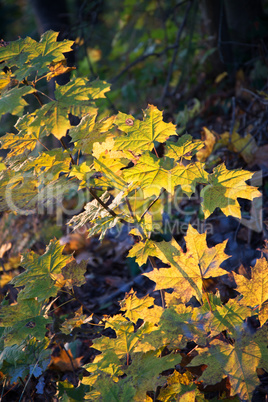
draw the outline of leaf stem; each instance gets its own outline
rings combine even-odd
[[[68,148],[64,142],[62,138],[61,137],[60,142],[61,144],[66,151],[69,152],[69,153],[71,160],[72,165],[75,165],[75,161],[74,161],[73,157]]]
[[[75,368],[73,362],[73,360],[70,354],[69,355],[69,351],[65,348],[64,344],[59,345],[61,346],[61,347],[65,352],[70,361],[73,372],[74,382],[75,384],[77,381],[77,376],[76,378]]]
[[[150,209],[157,201],[166,190],[167,189],[162,188],[160,194],[151,202],[147,208],[143,213],[140,220],[142,220],[146,214]]]
[[[126,198],[126,201],[130,214],[133,219],[135,219],[135,216],[134,216],[132,208],[129,200],[127,196]]]
[[[114,212],[114,211],[110,209],[108,205],[103,202],[99,196],[98,198],[98,196],[92,188],[88,187],[89,192],[96,201],[112,216],[115,218],[119,216]],[[131,226],[131,223],[126,221],[125,219],[121,218],[119,218],[119,221],[122,223],[129,225],[130,224]]]
[[[160,293],[162,305],[163,309],[167,308],[165,306],[164,293],[162,289],[160,289]],[[148,258],[151,264],[154,269],[158,269],[157,268],[156,261],[155,263],[154,257],[150,256]]]
[[[76,294],[74,288],[72,290],[72,295],[76,301],[80,303],[83,308],[88,312],[90,313],[88,314],[94,314],[94,315],[98,320],[104,324],[105,324],[105,321],[95,313],[93,312],[86,306],[85,305]],[[97,325],[99,325],[98,323]]]
[[[204,289],[204,284],[203,286],[203,290],[205,294],[206,300],[207,298],[208,303],[211,313],[213,313],[213,311],[211,303],[208,296],[208,292]]]

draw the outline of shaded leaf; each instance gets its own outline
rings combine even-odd
[[[19,88],[15,87],[2,95],[0,98],[0,115],[3,115],[7,113],[10,113],[14,115],[22,116],[24,109],[24,107],[28,105],[28,103],[24,100],[23,96],[35,92],[35,89],[29,86],[24,86]]]
[[[70,288],[74,286],[78,286],[78,287],[82,286],[86,282],[84,274],[86,273],[87,267],[87,262],[83,260],[78,264],[74,258],[73,260],[68,263],[67,264],[62,270],[62,274],[64,278],[65,282],[64,286]]]
[[[44,33],[41,37],[40,42],[38,42],[28,37],[11,42],[6,46],[0,48],[0,61],[5,61],[9,68],[15,66],[19,68],[15,72],[16,78],[20,81],[37,70],[39,75],[41,75],[48,72],[48,67],[51,63],[61,62],[64,58],[63,54],[72,51],[73,41],[65,40],[57,42],[58,32],[54,32],[50,30]]]
[[[38,301],[43,301],[52,296],[56,296],[58,289],[56,282],[57,280],[57,276],[60,275],[62,270],[71,256],[61,255],[64,247],[59,244],[59,242],[54,240],[55,241],[51,241],[45,252],[42,256],[39,256],[33,252],[24,254],[21,265],[25,268],[25,272],[14,278],[12,282],[16,287],[25,286],[23,290],[19,294],[19,299],[37,298]],[[43,286],[39,286],[41,282]]]
[[[46,325],[52,322],[52,319],[43,316],[41,304],[35,299],[31,299],[21,300],[16,304],[9,306],[2,306],[0,312],[0,326],[5,327],[3,338],[6,346],[12,346],[14,343],[19,344],[27,338],[35,338],[38,340],[43,340],[47,331]]]
[[[188,366],[199,366],[200,364],[204,364],[208,366],[198,381],[202,381],[206,384],[215,384],[228,375],[231,386],[232,395],[238,394],[242,400],[251,400],[252,393],[259,382],[256,371],[257,367],[261,367],[263,354],[267,355],[267,350],[265,351],[264,345],[260,345],[249,337],[244,337],[235,341],[234,344],[228,343],[224,343],[216,339],[212,340],[210,347],[202,349],[198,349],[199,354],[194,358]]]

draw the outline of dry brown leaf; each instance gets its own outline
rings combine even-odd
[[[214,145],[216,141],[216,138],[214,134],[209,130],[205,127],[203,127],[202,136],[202,140],[204,140],[205,147],[198,151],[196,154],[197,159],[201,162],[205,162],[208,157],[209,157],[213,150]]]
[[[81,361],[83,357],[74,358],[71,351],[70,350],[66,351],[67,350],[60,347],[57,347],[54,351],[51,357],[51,361],[48,367],[50,370],[54,370],[63,372],[76,370],[77,368],[81,367]]]

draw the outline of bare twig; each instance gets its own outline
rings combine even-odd
[[[164,291],[161,289],[160,288],[160,293],[162,305],[163,309],[165,309]],[[150,256],[148,258],[150,262],[150,263],[154,269],[157,269],[157,267],[156,263],[154,259],[154,257]]]
[[[142,220],[146,214],[150,209],[157,201],[166,190],[163,187],[159,195],[160,196],[158,196],[151,202],[147,208],[143,213],[141,216],[141,219],[139,220]]]
[[[235,122],[235,114],[236,100],[234,96],[232,98],[232,116],[230,129],[230,133],[229,142],[231,141],[231,136],[233,133]]]
[[[69,153],[71,160],[72,165],[75,165],[75,162],[72,155],[69,150],[64,141],[62,137],[60,140],[59,140],[64,149],[69,152]]]
[[[143,61],[149,57],[153,57],[152,56],[156,57],[160,57],[168,51],[174,49],[175,49],[179,46],[175,44],[173,45],[167,46],[167,47],[162,50],[164,51],[158,52],[154,52],[142,55],[135,60],[129,64],[120,72],[115,77],[108,81],[112,84],[113,84],[123,75],[130,69],[136,65],[137,64]]]
[[[177,56],[180,42],[181,35],[187,20],[191,7],[193,3],[193,0],[190,0],[188,4],[184,18],[180,27],[177,33],[177,35],[175,45],[175,49],[173,55],[172,60],[170,64],[166,81],[163,91],[160,103],[163,104],[163,102],[166,96],[167,96],[169,84],[172,76],[173,71]]]

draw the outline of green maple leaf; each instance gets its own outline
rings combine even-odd
[[[160,194],[162,188],[164,188],[171,193],[175,192],[174,191],[174,184],[171,171],[169,170],[170,164],[172,160],[170,159],[166,161],[158,158],[150,152],[145,152],[140,158],[134,167],[129,168],[124,170],[123,176],[128,182],[137,183],[143,191],[145,199],[146,198],[154,195],[157,196]]]
[[[173,160],[169,158],[161,159],[149,152],[145,152],[139,159],[135,166],[124,170],[123,176],[128,182],[137,183],[143,191],[145,198],[153,195],[158,196],[162,188],[164,188],[173,195],[175,186],[180,185],[183,191],[189,196],[195,191],[195,187],[198,182],[206,182],[208,174],[203,170],[203,164],[199,163],[200,162],[190,164],[186,166],[178,164],[174,167]]]
[[[193,313],[193,309],[189,306],[187,307],[181,303],[171,307],[170,308],[162,309],[160,318],[158,318],[157,327],[153,327],[150,332],[146,333],[139,342],[135,348],[135,352],[146,352],[150,350],[160,350],[165,347],[169,348],[169,350],[180,349],[184,348],[189,340],[197,342],[200,345],[206,345],[207,333],[204,328],[204,323],[196,319]],[[150,323],[150,317],[148,314],[147,318]]]
[[[85,275],[87,268],[87,262],[83,260],[78,264],[74,258],[73,260],[68,263],[62,270],[62,274],[67,283],[64,283],[64,286],[69,288],[73,288],[73,286],[77,286],[79,287],[86,283]]]
[[[37,194],[38,181],[33,175],[32,173],[22,173],[7,169],[0,172],[0,210],[4,211],[8,210],[25,214],[33,213],[33,208],[35,205],[34,199]]]
[[[217,207],[219,207],[223,213],[227,216],[231,215],[239,219],[241,218],[241,213],[239,204],[237,200],[238,197],[251,200],[256,197],[259,197],[261,194],[256,187],[249,186],[244,182],[253,176],[253,173],[248,171],[239,169],[233,170],[227,170],[224,164],[222,164],[214,168],[213,173],[209,175],[208,180],[210,184],[203,188],[201,192],[203,199],[202,207],[206,218],[212,214]]]
[[[11,346],[6,346],[3,350],[0,355],[0,367],[3,372],[8,376],[10,383],[17,383],[20,379],[24,379],[27,375],[34,376],[37,378],[45,371],[49,363],[49,357],[52,351],[44,350],[48,347],[46,339],[40,342],[33,339],[27,339],[27,343],[26,340],[19,345],[14,344]]]
[[[134,331],[134,327],[133,323],[129,321],[121,315],[117,315],[106,320],[105,328],[112,328],[116,334],[116,338],[109,338],[105,336],[94,340],[94,348],[102,352],[97,361],[101,360],[105,355],[108,351],[112,351],[116,354],[119,359],[126,359],[134,351],[136,346],[146,333],[149,333],[153,330],[154,326],[149,324],[141,326],[138,330]]]
[[[35,148],[37,143],[40,142],[40,138],[44,136],[44,129],[38,127],[33,129],[30,125],[34,120],[35,116],[27,114],[18,120],[15,126],[19,131],[17,134],[9,133],[1,137],[1,145],[4,150],[10,148],[10,151],[8,155],[8,159],[14,156],[20,155],[24,153],[27,148],[30,152]]]
[[[92,376],[90,379],[86,378],[82,379],[84,384],[93,385],[93,384],[99,386],[99,382],[102,377],[103,372],[109,376],[116,381],[118,381],[118,377],[123,375],[125,373],[122,371],[123,365],[122,361],[118,357],[114,350],[108,350],[104,354],[96,356],[93,363],[86,364],[84,367],[91,373],[94,375],[97,371],[98,374],[96,382],[92,382]]]
[[[108,154],[106,155],[100,155],[99,158],[94,160],[94,167],[97,172],[100,172],[100,176],[94,179],[94,185],[106,188],[113,187],[119,191],[126,190],[128,186],[128,184],[122,176],[122,171],[121,169],[125,167],[125,163],[122,163],[121,159],[117,159],[112,157]]]
[[[111,377],[102,374],[98,376],[98,380],[94,384],[93,390],[86,394],[85,400],[95,401],[100,400],[112,402],[128,402],[134,400],[135,395],[136,391],[133,385],[124,379],[119,381],[114,382]],[[90,377],[83,377],[83,383],[88,383],[84,381]]]
[[[112,126],[115,116],[108,117],[96,122],[97,113],[95,114],[88,114],[83,117],[78,125],[70,129],[68,134],[71,136],[72,140],[75,144],[74,150],[81,150],[85,153],[91,153],[93,146],[95,142],[102,142],[106,139],[108,132]]]
[[[175,370],[174,373],[167,378],[167,385],[165,388],[161,388],[160,393],[157,398],[161,401],[165,402],[177,400],[180,395],[180,401],[185,402],[195,402],[196,400],[197,389],[195,384],[192,383],[193,379],[191,374],[187,371],[182,374]],[[182,396],[186,396],[187,399],[183,399]]]
[[[251,310],[245,306],[241,305],[237,299],[230,299],[227,304],[222,305],[220,297],[217,295],[213,295],[209,294],[208,297],[210,301],[210,306],[205,297],[203,297],[204,301],[202,307],[198,309],[196,313],[197,317],[196,316],[197,321],[203,322],[205,329],[209,332],[211,336],[214,336],[225,330],[229,331],[230,334],[234,336],[243,329],[245,319],[251,316]]]
[[[148,391],[156,391],[157,387],[164,385],[166,381],[166,377],[159,375],[164,371],[169,369],[173,369],[176,365],[180,363],[182,358],[181,355],[172,353],[166,356],[159,358],[159,352],[152,351],[145,353],[134,353],[131,364],[126,371],[127,377],[126,381],[133,385],[136,391],[135,400],[140,401],[146,400],[146,395]]]
[[[69,114],[71,113],[77,116],[82,116],[89,113],[90,114],[94,113],[96,109],[89,106],[89,102],[97,99],[105,97],[105,92],[109,91],[109,84],[99,81],[90,82],[85,78],[76,78],[64,86],[60,86],[56,84],[55,97],[56,100],[42,106],[36,113],[36,118],[30,126],[34,127],[39,126],[45,126],[46,133],[48,134],[52,133],[56,138],[60,139],[61,137],[66,135],[66,132],[71,126],[69,119]]]
[[[5,327],[3,338],[6,346],[12,346],[14,343],[19,344],[28,337],[35,338],[38,340],[43,340],[47,331],[46,325],[52,322],[52,318],[46,318],[43,316],[41,303],[34,299],[28,299],[24,300],[20,300],[17,304],[9,306],[2,306],[0,312],[0,326]]]
[[[193,142],[192,136],[188,134],[186,134],[179,138],[177,142],[167,141],[166,145],[165,146],[165,155],[170,158],[172,158],[176,160],[178,160],[182,158],[187,159],[191,159],[194,154],[201,148],[204,146],[203,142],[199,140],[194,140]]]
[[[268,261],[264,258],[260,258],[262,259],[257,260],[256,265],[252,268],[251,273],[251,279],[248,279],[241,275],[234,273],[235,280],[238,286],[237,290],[243,297],[240,304],[254,308],[254,307],[258,306],[259,310],[259,318],[262,326],[268,319],[267,309],[268,293]]]
[[[189,301],[193,295],[200,301],[202,300],[203,286],[203,279],[211,277],[215,277],[226,274],[226,271],[220,268],[221,263],[229,257],[224,252],[227,240],[209,249],[206,243],[206,234],[199,234],[190,224],[185,239],[187,247],[187,252],[183,253],[182,249],[173,238],[171,242],[167,242],[154,243],[159,252],[158,257],[165,263],[170,265],[170,268],[164,268],[156,269],[144,275],[156,283],[155,290],[173,288],[177,297],[184,302]]]
[[[141,266],[146,263],[149,256],[156,256],[157,258],[157,250],[154,243],[150,240],[146,238],[145,242],[139,241],[141,242],[136,243],[130,250],[128,254],[128,257],[136,258],[136,262]]]
[[[94,348],[102,352],[103,357],[109,351],[114,351],[118,358],[127,357],[133,350],[136,343],[138,342],[139,338],[135,332],[134,334],[134,328],[133,324],[122,317],[120,317],[120,327],[116,327],[116,333],[117,337],[112,339],[104,336],[93,341],[94,345]]]
[[[235,341],[235,344],[221,342],[220,340],[215,339],[211,342],[210,347],[202,349],[198,349],[199,355],[194,358],[188,366],[190,367],[204,364],[208,366],[202,375],[198,380],[208,384],[215,384],[228,375],[231,386],[232,395],[238,394],[241,400],[251,400],[252,393],[259,382],[256,370],[258,368],[265,368],[267,365],[267,345],[263,342],[258,341],[258,333],[254,338],[245,336]],[[263,363],[266,358],[266,364]]]
[[[179,163],[170,171],[174,185],[180,185],[183,192],[190,197],[194,193],[196,185],[199,183],[207,183],[208,173],[204,169],[204,164],[199,162],[191,163],[185,166]]]
[[[65,266],[70,257],[69,255],[61,255],[64,247],[59,244],[59,242],[54,240],[55,241],[51,241],[45,252],[42,256],[39,256],[33,252],[24,254],[21,265],[25,268],[25,272],[14,278],[11,283],[17,287],[24,286],[24,289],[19,293],[20,299],[37,298],[38,301],[43,301],[48,299],[48,298],[56,295],[58,291],[57,282],[58,277]],[[39,286],[41,282],[43,286]]]
[[[137,322],[139,318],[143,318],[144,317],[144,313],[147,314],[147,311],[149,307],[153,307],[154,305],[154,298],[147,295],[144,297],[140,299],[136,296],[136,291],[135,293],[132,289],[128,294],[123,301],[119,302],[122,311],[125,311],[124,316],[128,318],[133,322],[135,323]]]
[[[135,153],[140,153],[144,151],[153,149],[157,142],[164,142],[172,135],[177,135],[175,125],[171,123],[167,123],[163,122],[162,112],[152,105],[148,105],[147,109],[144,112],[144,117],[143,121],[133,118],[133,116],[121,113],[120,112],[116,118],[115,123],[121,131],[125,132],[128,135],[121,135],[115,139],[115,148],[122,150],[129,150]]]
[[[41,37],[40,42],[37,42],[29,37],[11,42],[8,46],[0,48],[0,61],[5,61],[9,68],[13,66],[19,67],[18,68],[15,73],[16,78],[20,81],[34,72],[37,71],[39,76],[49,71],[48,66],[53,62],[57,62],[61,61],[65,58],[63,54],[72,51],[73,41],[65,40],[57,42],[58,32],[54,32],[50,30],[44,33]]]
[[[35,92],[35,89],[29,86],[25,86],[23,87],[19,87],[21,88],[16,87],[4,93],[0,98],[0,115],[3,115],[7,113],[10,113],[14,115],[22,116],[24,109],[24,107],[28,105],[28,103],[24,100],[23,96],[27,95],[31,93]]]

